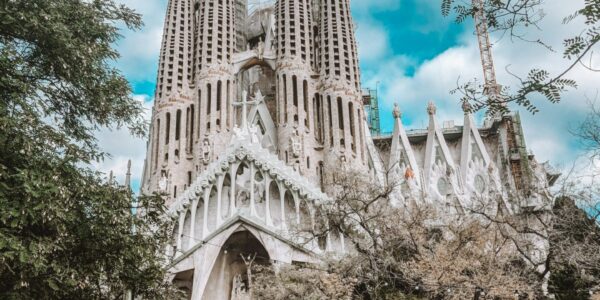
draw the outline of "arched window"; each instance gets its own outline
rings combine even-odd
[[[293,104],[297,109],[298,105],[298,91],[297,76],[294,75],[292,78],[293,90]]]
[[[284,92],[283,90],[284,96],[284,104],[283,109],[284,119],[284,123],[287,123],[288,119],[288,111],[287,107],[288,103],[287,84],[287,82],[286,75],[283,75],[283,84]]]
[[[153,170],[157,170],[156,169],[158,165],[158,159],[159,147],[160,143],[159,142],[160,138],[161,120],[159,119],[157,119],[157,121],[155,129],[154,150],[154,163]]]
[[[357,114],[359,122],[359,138],[361,150],[361,156],[364,162],[365,158],[365,150],[364,152],[365,146],[365,142],[364,140],[365,136],[363,119],[362,112],[360,108],[357,109]]]
[[[207,84],[207,107],[206,105],[207,111],[207,116],[211,114],[211,110],[212,100],[211,102],[212,93],[211,84]]]
[[[191,113],[190,118],[190,131],[189,150],[192,154],[193,152],[194,139],[195,127],[195,106],[192,104],[190,108]]]
[[[165,144],[169,144],[170,136],[170,129],[171,117],[170,113],[167,113],[166,116],[166,125],[165,140]]]
[[[185,136],[186,138],[189,137],[190,129],[190,108],[189,106],[186,110],[186,121],[185,132]]]
[[[222,97],[222,82],[219,80],[217,84],[217,94],[216,109],[217,111],[221,111]]]
[[[338,121],[339,129],[342,130],[344,130],[344,123],[343,108],[342,101],[341,97],[338,97],[337,99],[337,103]]]
[[[202,93],[201,89],[198,89],[198,110],[198,119],[199,121],[203,118],[201,116],[202,112],[201,107],[202,109]],[[200,130],[201,126],[199,122],[198,126],[197,138],[200,139]]]
[[[178,141],[180,140],[181,124],[182,111],[181,110],[177,110],[176,115],[176,121],[175,136],[175,140]]]
[[[303,83],[303,98],[304,102],[305,120],[305,127],[309,128],[309,120],[310,114],[309,116],[309,111],[308,106],[309,108],[308,97],[308,84],[307,80],[304,80]]]
[[[351,147],[353,151],[356,151],[356,145],[355,130],[355,126],[354,119],[355,121],[354,115],[353,102],[349,102],[348,107],[350,108],[348,109],[349,115],[349,124],[350,132],[352,140],[351,143]]]
[[[328,108],[329,127],[329,135],[330,145],[333,146],[333,127],[332,112],[332,108],[331,97],[329,96],[327,96]]]
[[[228,111],[232,105],[231,100],[230,84],[230,80],[227,81],[226,92],[226,102],[227,104],[226,111]],[[226,123],[227,127],[229,127],[231,126],[230,121],[231,123],[231,117],[230,119],[229,114],[227,114],[226,119],[227,117]]]

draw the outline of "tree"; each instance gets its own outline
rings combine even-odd
[[[481,217],[478,213],[445,215],[446,207],[440,208],[415,198],[413,204],[397,207],[393,206],[390,197],[397,185],[393,183],[385,186],[374,185],[364,173],[348,170],[338,170],[326,180],[330,195],[337,196],[316,209],[315,216],[323,216],[323,226],[317,219],[308,236],[315,240],[333,233],[342,233],[349,253],[324,259],[323,265],[308,267],[287,266],[284,272],[271,271],[272,276],[258,275],[256,281],[262,292],[276,299],[283,299],[300,291],[310,294],[315,292],[316,286],[324,299],[336,299],[325,295],[336,291],[327,289],[321,278],[334,278],[332,287],[343,285],[352,291],[352,297],[362,299],[466,299],[485,296],[491,299],[514,299],[516,290],[521,295],[535,295],[541,292],[543,275],[537,274],[534,267],[525,260],[516,248],[530,246],[526,240],[515,238],[519,233],[508,231],[506,223]],[[483,211],[495,210],[497,204],[493,199]],[[298,232],[302,237],[307,232]],[[275,285],[268,282],[280,282]]]
[[[587,212],[579,208],[573,198],[565,197],[559,197],[554,208],[556,217],[551,236],[551,258],[552,272],[550,280],[550,291],[559,299],[589,299],[589,291],[600,286],[600,255],[598,251],[600,247],[600,228],[598,224],[599,211],[595,208],[590,208]]]
[[[559,73],[553,75],[549,71],[541,69],[531,69],[526,76],[511,75],[516,77],[520,83],[513,91],[507,88],[502,89],[500,98],[488,97],[483,86],[475,81],[460,85],[452,93],[462,93],[462,98],[472,104],[473,110],[488,109],[493,113],[498,112],[502,113],[506,111],[506,104],[515,103],[534,113],[538,111],[537,105],[531,100],[534,95],[539,94],[552,103],[560,102],[564,92],[577,87],[577,83],[567,77],[574,68],[580,65],[593,72],[599,72],[592,66],[592,59],[593,51],[600,41],[600,32],[598,28],[600,21],[600,0],[586,0],[582,8],[565,17],[564,22],[570,22],[578,18],[583,18],[586,25],[585,29],[564,40],[563,45],[563,57],[570,61],[569,65]],[[477,0],[482,2],[487,25],[490,31],[499,31],[502,36],[506,35],[518,39],[539,44],[546,48],[552,49],[541,40],[529,41],[524,35],[520,34],[518,29],[525,27],[537,28],[539,22],[544,16],[543,9],[544,1],[538,0]],[[461,23],[480,12],[480,6],[474,1],[442,0],[441,10],[443,15],[447,16],[454,12],[456,22]]]
[[[42,0],[12,1],[2,0],[0,4],[0,291],[2,299],[116,299],[128,290],[151,299],[167,299],[170,288],[163,281],[165,275],[161,258],[162,243],[166,238],[166,220],[162,218],[164,206],[159,197],[141,197],[135,200],[129,188],[118,186],[90,168],[90,162],[102,160],[106,155],[98,147],[94,134],[98,128],[117,129],[126,126],[133,134],[143,135],[146,127],[141,104],[132,99],[128,81],[111,65],[119,54],[112,48],[120,37],[118,25],[137,30],[141,25],[140,16],[128,8],[109,0]],[[144,213],[133,217],[133,210]]]

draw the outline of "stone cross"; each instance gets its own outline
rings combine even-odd
[[[247,91],[243,91],[242,98],[242,100],[236,103],[232,103],[234,107],[242,107],[242,121],[241,128],[244,129],[248,128],[247,119],[247,113],[248,105],[255,105],[259,104],[260,100],[250,101],[247,100],[248,95]]]
[[[259,89],[254,96],[254,101],[248,101],[248,92],[246,91],[242,92],[242,101],[237,102],[232,104],[234,107],[241,106],[242,108],[242,129],[244,129],[248,128],[248,105],[257,105],[261,103],[264,99],[265,98],[260,91]]]

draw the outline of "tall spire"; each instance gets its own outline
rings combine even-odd
[[[125,182],[125,187],[129,188],[130,190],[131,182],[131,164],[132,164],[131,160],[128,160],[127,167],[126,177]]]
[[[392,142],[388,167],[389,170],[396,170],[399,172],[389,172],[391,173],[403,176],[406,181],[413,179],[417,186],[420,185],[420,171],[411,145],[401,120],[402,114],[397,103],[395,103],[393,113],[394,119],[394,129],[392,138]]]
[[[171,95],[182,93],[187,94],[191,77],[191,56],[192,20],[191,15],[193,8],[190,0],[169,0],[165,22],[160,55],[159,67],[156,90],[156,103],[160,103]]]

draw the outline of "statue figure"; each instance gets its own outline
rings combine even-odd
[[[251,139],[251,143],[256,144],[254,143],[259,143],[258,128],[257,126],[250,126],[249,129],[249,131]]]
[[[261,38],[258,44],[257,52],[259,60],[263,60],[264,56],[265,48],[265,44],[262,38]]]
[[[210,161],[211,157],[212,148],[210,144],[210,142],[208,138],[205,138],[203,142],[202,149],[202,160],[205,165],[208,165]]]
[[[166,173],[166,171],[162,171],[161,174],[161,178],[159,181],[158,185],[161,192],[166,192],[168,185],[168,179]]]
[[[245,299],[245,292],[246,288],[244,283],[240,274],[234,276],[232,285],[231,298],[233,300],[238,300]]]
[[[291,152],[293,156],[293,157],[297,158],[300,157],[302,148],[302,146],[298,130],[297,128],[294,132],[293,136],[291,137],[290,144]]]
[[[399,107],[398,103],[394,103],[393,116],[396,119],[398,119],[402,117],[402,114]]]

